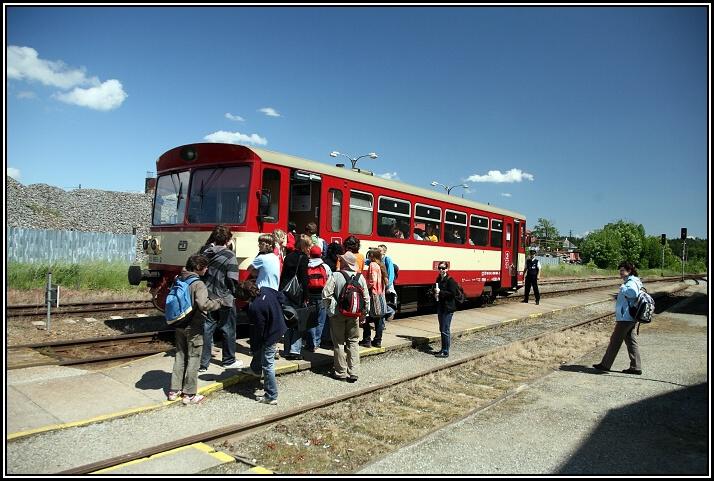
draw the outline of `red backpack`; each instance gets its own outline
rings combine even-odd
[[[365,310],[366,305],[364,298],[364,292],[359,282],[360,273],[356,273],[350,278],[348,274],[343,271],[340,271],[346,283],[339,296],[338,303],[338,307],[339,313],[346,317],[355,318],[360,317]]]
[[[308,283],[308,290],[313,291],[322,290],[327,282],[327,272],[323,264],[318,265],[313,267],[308,267],[307,271]]]

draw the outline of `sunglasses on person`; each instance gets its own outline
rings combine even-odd
[[[448,270],[448,268],[443,266],[438,267],[439,270]]]

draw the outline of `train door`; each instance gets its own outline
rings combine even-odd
[[[287,226],[288,210],[288,193],[287,186],[290,175],[289,169],[285,167],[262,165],[260,191],[258,194],[259,206],[258,216],[260,232],[271,233],[278,228],[285,230]]]
[[[518,273],[522,269],[518,262],[519,258],[520,243],[521,237],[520,233],[522,228],[521,224],[519,220],[514,220],[513,234],[512,235],[513,239],[512,260],[513,268],[511,278],[511,287],[517,287],[518,283],[517,279]]]
[[[301,170],[293,170],[290,182],[290,192],[288,220],[295,223],[297,233],[302,234],[305,230],[306,225],[313,222],[318,226],[318,232],[320,232],[320,222],[321,188],[322,178],[320,174],[310,172]]]
[[[345,223],[347,219],[347,203],[349,199],[346,195],[346,182],[342,179],[330,177],[326,177],[322,183],[322,197],[324,200],[321,216],[320,235],[328,244],[334,241],[344,243],[344,233],[346,229]]]
[[[515,287],[518,283],[514,281],[517,275],[515,262],[517,262],[517,252],[514,247],[516,243],[513,238],[518,236],[514,234],[514,219],[509,217],[504,217],[503,224],[503,231],[501,274],[501,287],[506,288]]]

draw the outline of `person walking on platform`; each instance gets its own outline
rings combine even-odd
[[[540,295],[538,285],[538,281],[540,277],[540,262],[535,257],[536,250],[530,250],[530,258],[526,260],[526,265],[523,272],[525,280],[525,290],[523,303],[528,303],[528,299],[532,285],[537,306],[540,300]]]
[[[189,286],[193,309],[186,323],[176,327],[175,334],[176,352],[168,395],[168,400],[173,401],[183,396],[183,404],[198,404],[204,400],[205,396],[197,394],[198,380],[198,371],[203,345],[204,324],[208,317],[208,312],[217,310],[222,306],[219,301],[209,299],[206,285],[198,278],[205,274],[208,268],[208,259],[202,255],[192,255],[188,260],[179,278],[185,282],[191,278],[195,278]]]
[[[370,294],[370,303],[372,311],[368,316],[366,321],[363,326],[363,339],[359,344],[364,347],[381,347],[382,335],[384,328],[385,319],[388,315],[386,307],[385,290],[388,280],[387,270],[382,260],[382,252],[378,249],[370,249],[367,254],[369,263],[367,275],[367,284]],[[373,322],[375,326],[375,336],[373,340],[371,337],[372,331],[371,326]]]
[[[450,326],[453,314],[456,310],[456,298],[459,293],[458,286],[455,280],[448,275],[448,265],[442,261],[438,266],[439,273],[436,281],[435,292],[438,303],[437,308],[437,313],[441,338],[441,349],[435,355],[435,357],[444,358],[448,358],[450,349]]]
[[[219,300],[222,306],[219,310],[212,313],[207,320],[204,329],[204,343],[199,372],[206,372],[210,363],[214,332],[218,329],[222,334],[222,366],[227,369],[240,367],[243,363],[235,358],[236,344],[236,325],[237,313],[234,295],[235,285],[239,280],[238,265],[235,252],[226,247],[232,237],[230,229],[224,225],[217,225],[213,230],[209,240],[212,244],[202,249],[202,254],[206,256],[209,261],[207,273],[202,277],[208,290],[209,298]]]
[[[333,345],[333,354],[334,378],[343,381],[354,382],[358,381],[359,353],[359,323],[369,311],[370,303],[367,285],[363,276],[357,270],[357,260],[354,254],[348,251],[340,257],[341,271],[334,272],[330,277],[323,290],[322,297],[327,309],[330,320],[330,329]],[[355,276],[362,291],[362,297],[364,301],[364,311],[360,312],[358,317],[348,317],[342,314],[338,306],[340,298],[349,281],[353,280]]]
[[[592,365],[596,370],[609,371],[624,340],[627,347],[631,367],[622,371],[623,373],[641,375],[642,371],[635,326],[637,322],[629,312],[629,308],[637,298],[643,286],[635,266],[629,260],[619,263],[619,274],[623,282],[619,289],[616,301],[615,312],[616,323],[606,351],[600,363]]]

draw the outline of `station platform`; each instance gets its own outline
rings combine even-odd
[[[11,440],[37,433],[83,425],[164,407],[179,401],[166,401],[174,359],[172,350],[98,371],[56,366],[44,366],[6,371],[7,409],[6,439]],[[538,316],[574,307],[611,301],[617,288],[609,287],[601,290],[561,297],[543,298],[539,305],[516,302],[458,311],[454,315],[451,327],[452,338],[521,319]],[[440,340],[436,313],[390,321],[384,333],[381,348],[360,348],[360,356],[368,356],[395,349],[406,349]],[[220,349],[214,349],[213,361],[206,373],[199,373],[199,392],[206,395],[233,384],[253,379],[237,370],[223,369],[217,362],[221,360]],[[305,360],[289,361],[282,358],[276,361],[276,374],[281,375],[332,364],[332,350],[319,349],[314,353],[304,351]],[[247,340],[239,339],[236,358],[242,360],[246,367],[250,361]],[[668,284],[656,288],[658,292],[670,292],[677,289],[681,284]]]

